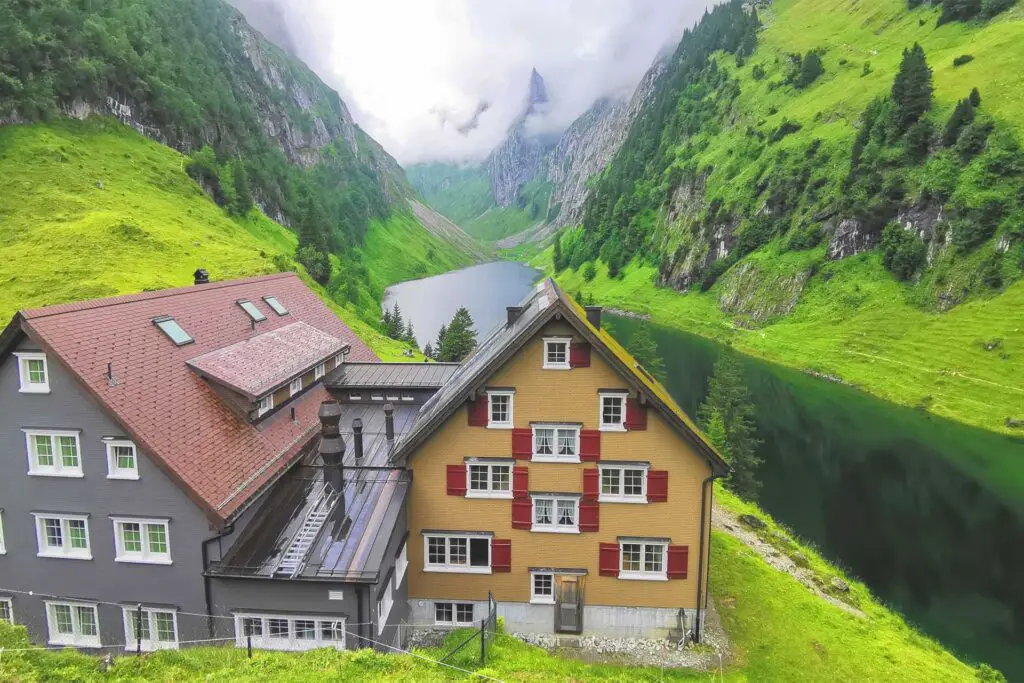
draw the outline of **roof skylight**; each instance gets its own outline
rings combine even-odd
[[[266,320],[266,316],[260,311],[254,303],[248,300],[239,300],[237,302],[240,306],[250,317],[253,321],[258,322]]]
[[[264,296],[263,299],[278,316],[283,316],[288,314],[288,310],[283,306],[275,296]]]
[[[180,325],[180,324],[171,317],[167,316],[164,316],[153,319],[154,324],[177,346],[182,346],[193,342],[194,340]]]

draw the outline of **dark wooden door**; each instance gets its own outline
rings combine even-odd
[[[558,576],[555,583],[555,631],[561,633],[581,633],[583,629],[584,583],[584,577],[578,576]]]

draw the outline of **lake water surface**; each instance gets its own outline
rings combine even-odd
[[[763,487],[760,503],[772,515],[868,585],[874,593],[922,629],[969,660],[985,661],[1002,670],[1010,680],[1024,680],[1024,509],[1019,501],[1007,501],[969,475],[962,465],[979,453],[999,453],[1000,457],[1024,459],[1024,441],[957,424],[780,366],[744,357],[746,380],[755,406]],[[518,263],[493,263],[390,287],[384,305],[391,306],[397,300],[404,313],[412,316],[420,342],[425,345],[461,304],[469,307],[481,335],[505,317],[505,306],[515,304],[526,295],[538,274]],[[691,416],[704,396],[713,365],[723,347],[701,337],[635,320],[605,315],[608,328],[625,345],[641,325],[649,325],[666,366],[665,386]]]

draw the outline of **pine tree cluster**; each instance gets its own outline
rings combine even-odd
[[[428,357],[440,362],[461,362],[476,348],[477,337],[472,318],[467,308],[459,307],[449,324],[441,326],[435,343],[427,345],[423,352]]]
[[[417,346],[412,320],[405,320],[397,302],[395,302],[393,308],[385,311],[381,323],[385,334],[389,337],[393,339],[406,342]]]

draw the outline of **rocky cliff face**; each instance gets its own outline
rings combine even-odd
[[[598,101],[586,112],[574,121],[545,159],[548,180],[554,185],[551,202],[560,208],[553,222],[559,227],[575,224],[581,220],[583,203],[586,197],[588,180],[606,166],[622,144],[636,115],[653,92],[658,78],[665,70],[668,59],[660,58],[648,71],[630,98],[604,98]]]
[[[494,201],[500,206],[508,206],[516,200],[521,186],[538,175],[546,153],[552,144],[542,136],[534,135],[529,129],[532,117],[543,116],[544,107],[549,101],[543,79],[534,68],[531,74],[528,97],[522,114],[513,124],[504,142],[490,154],[485,163],[489,173]]]

